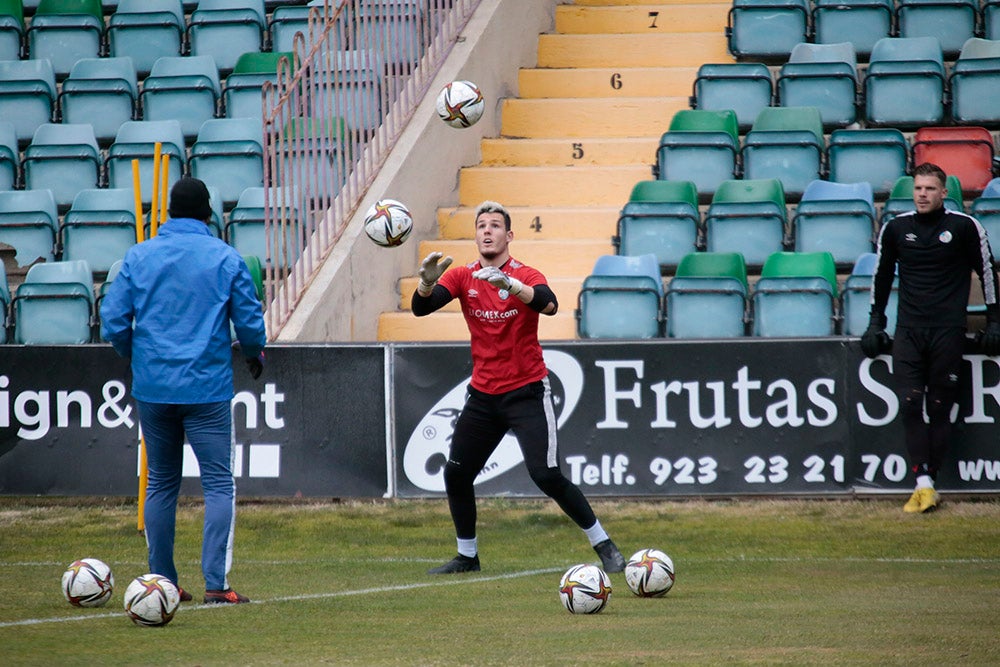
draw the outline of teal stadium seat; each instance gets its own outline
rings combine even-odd
[[[6,343],[8,339],[9,320],[11,305],[11,297],[7,278],[6,271],[0,271],[0,344]]]
[[[120,0],[114,13],[109,17],[107,30],[109,54],[114,57],[128,56],[132,58],[137,72],[144,76],[150,72],[155,61],[161,57],[182,55],[184,33],[186,29],[184,10],[181,0]]]
[[[267,204],[275,211],[280,211],[279,218],[289,222],[285,225],[278,225],[271,228],[271,237],[269,241],[265,229],[265,187],[252,187],[243,190],[225,225],[225,238],[242,256],[256,256],[266,264],[280,268],[290,268],[301,254],[304,243],[296,234],[305,209],[295,189],[269,188]]]
[[[16,343],[28,345],[59,345],[88,343],[92,341],[94,318],[94,294],[91,270],[86,262],[77,260],[46,263],[32,266],[28,271],[24,282],[18,287],[13,302]]]
[[[883,38],[876,43],[872,51],[864,82],[865,117],[869,126],[887,126],[901,129],[940,124],[945,116],[945,68],[940,42],[934,37],[912,37],[908,38]]]
[[[105,25],[103,19],[103,8],[100,0],[41,0],[31,20],[27,33],[28,54],[34,59],[49,59],[57,78],[63,78],[68,75],[74,63],[81,58],[104,56]]]
[[[775,178],[781,180],[785,195],[791,199],[799,197],[809,183],[822,177],[826,151],[822,118],[819,108],[811,107],[771,107],[762,110],[749,133],[745,136],[742,151],[743,179],[764,179]]]
[[[75,198],[69,211],[65,214],[60,228],[63,260],[86,260],[94,273],[107,273],[114,264],[122,259],[129,248],[136,243],[136,216],[132,189],[117,189],[91,189],[81,191]]]
[[[963,185],[965,194],[972,196],[979,194],[992,177],[995,148],[992,133],[984,127],[970,126],[958,127],[949,126],[945,127],[921,127],[916,131],[912,145],[912,161],[914,165],[930,162],[938,165],[948,174],[956,177]],[[960,199],[962,192],[948,193]]]
[[[139,92],[136,70],[131,57],[93,58],[80,59],[73,65],[68,78],[63,81],[59,98],[63,123],[90,123],[98,142],[105,145],[113,141],[121,124],[135,119]]]
[[[51,191],[47,190],[22,190],[0,191],[0,242],[14,247],[16,251],[15,259],[19,267],[26,267],[38,261],[51,262],[55,260],[56,242],[59,222],[56,204]]]
[[[95,318],[95,328],[97,335],[101,342],[108,342],[101,334],[100,329],[101,329],[99,320],[100,314],[101,302],[108,292],[119,272],[122,264],[122,260],[118,260],[112,265],[103,281],[98,288],[94,306]]]
[[[809,5],[805,0],[734,0],[728,13],[726,34],[729,51],[738,59],[752,58],[785,61],[796,44],[808,41]]]
[[[824,129],[843,127],[856,122],[858,114],[858,79],[855,50],[851,42],[826,44],[801,43],[794,47],[788,62],[780,68],[777,80],[778,98],[781,106],[790,107],[814,106],[819,109]]]
[[[289,52],[293,51],[295,33],[302,32],[306,51],[312,45],[309,30],[309,15],[312,10],[315,14],[313,29],[314,33],[313,38],[317,39],[324,28],[324,0],[313,0],[306,5],[283,4],[274,8],[269,23],[271,50],[275,52]],[[346,31],[334,26],[327,42],[321,48],[328,50],[340,50],[346,48]],[[354,7],[348,3],[342,10],[342,23],[346,23]],[[337,8],[334,4],[332,12]]]
[[[85,189],[100,187],[102,174],[102,158],[92,126],[88,124],[42,124],[36,131],[30,145],[25,149],[22,163],[25,188],[30,189],[50,189],[59,210],[67,210],[79,192]]]
[[[582,338],[634,339],[647,339],[662,336],[662,305],[663,289],[657,260],[653,254],[639,256],[605,255],[598,258],[590,276],[586,277],[579,294],[576,312],[578,335]]]
[[[867,182],[853,183],[848,184],[817,180],[808,185],[798,205],[792,222],[793,248],[796,252],[829,251],[838,265],[851,265],[860,254],[872,251],[876,217],[872,188]]]
[[[52,121],[57,97],[56,77],[51,63],[47,58],[26,60],[0,61],[0,118],[14,123],[16,136],[20,144],[28,144],[38,126]]]
[[[896,11],[897,34],[901,37],[936,37],[939,42],[946,59],[953,60],[959,53],[965,41],[975,36],[979,15],[979,0],[898,0]]]
[[[774,179],[755,180],[732,180],[723,182],[717,190],[705,215],[704,222],[705,249],[709,252],[737,252],[742,254],[747,265],[761,266],[772,253],[782,250],[787,222],[787,209],[781,181]]]
[[[267,17],[263,0],[200,0],[189,18],[187,37],[190,53],[195,56],[213,56],[219,72],[227,74],[234,68],[239,56],[247,52],[265,50],[265,40]]]
[[[1000,0],[988,0],[982,4],[982,19],[983,35],[986,39],[993,40],[1000,40]]]
[[[835,263],[832,254],[825,252],[800,253],[780,252],[768,257],[751,295],[752,313],[752,335],[760,337],[812,337],[833,335],[836,330],[838,295]]]
[[[693,94],[690,101],[691,107],[698,110],[717,111],[733,110],[736,114],[739,131],[745,131],[749,129],[761,109],[771,105],[773,96],[773,86],[770,71],[764,63],[740,63],[703,64],[699,67],[693,87]]]
[[[216,117],[222,92],[218,71],[213,55],[161,57],[155,62],[148,77],[144,80],[140,96],[144,119],[149,121],[166,120],[178,120],[186,140],[194,139],[205,121]]]
[[[869,325],[871,305],[872,280],[877,260],[876,253],[864,253],[858,257],[844,283],[840,298],[841,334],[847,336],[861,336]],[[894,281],[885,312],[887,323],[886,330],[889,335],[894,335],[896,326],[898,303],[898,279]]]
[[[350,142],[346,123],[340,118],[325,119],[311,118],[291,118],[282,129],[282,138],[291,148],[287,155],[284,174],[289,174],[297,183],[323,183],[333,191],[337,191],[346,181],[346,176],[350,168]]]
[[[23,9],[21,0],[0,0],[0,60],[15,60],[20,59],[23,51],[24,27]]]
[[[671,120],[668,130],[661,136],[657,151],[654,173],[658,179],[673,181],[684,180],[693,182],[699,194],[711,195],[722,182],[735,178],[739,148],[738,124],[735,112],[729,109],[716,111],[684,109],[677,111]]]
[[[18,183],[20,171],[20,154],[18,148],[18,143],[14,124],[8,121],[0,121],[0,191],[13,189]]]
[[[651,253],[656,256],[661,269],[676,266],[684,256],[696,250],[701,225],[696,186],[690,181],[666,181],[654,180],[637,183],[628,202],[624,206],[617,222],[616,235],[612,239],[617,254],[633,256]]]
[[[401,74],[407,72],[416,64],[421,55],[424,41],[425,5],[421,0],[370,0],[359,4],[356,22],[357,33],[354,37],[354,48],[362,51],[369,50],[382,55],[394,74]]]
[[[382,106],[382,87],[384,62],[375,50],[323,51],[324,63],[322,67],[335,73],[329,86],[315,96],[310,114],[314,118],[343,118],[350,130],[363,133],[371,133],[381,125],[383,115]]]
[[[168,190],[186,171],[187,164],[186,145],[179,121],[175,120],[162,120],[158,121],[129,121],[122,124],[118,131],[114,142],[108,150],[105,165],[108,188],[133,188],[133,178],[131,161],[135,159],[139,160],[139,173],[141,184],[141,197],[144,202],[149,203],[152,197],[153,185],[153,160],[155,143],[161,143],[161,153],[169,156]]]
[[[910,147],[905,135],[897,128],[873,128],[869,129],[838,129],[831,133],[827,153],[829,180],[841,183],[868,182],[874,193],[882,197],[887,195],[899,177],[906,175],[909,162]]]
[[[892,35],[894,16],[894,5],[892,0],[815,0],[812,10],[813,39],[815,43],[824,44],[846,42],[852,43],[858,58],[867,59],[871,53],[875,44],[878,40]]]
[[[970,214],[977,218],[986,230],[995,254],[1000,251],[1000,178],[994,178],[986,186],[980,195],[971,203]]]
[[[949,85],[951,97],[951,115],[954,122],[959,124],[994,125],[1000,124],[1000,39],[990,40],[971,38],[965,42],[958,58],[951,70]]]
[[[665,297],[665,314],[666,336],[673,338],[730,338],[745,336],[748,285],[746,265],[741,253],[715,253],[701,252],[688,254],[679,263],[675,275],[668,284]]]
[[[224,205],[233,206],[245,188],[263,186],[263,132],[261,121],[255,118],[224,118],[206,120],[201,127],[189,155],[189,169],[192,176],[217,187]]]
[[[281,58],[287,57],[290,69],[293,62],[294,53],[289,52],[249,52],[240,56],[232,73],[226,78],[223,93],[223,105],[225,109],[225,116],[229,118],[241,118],[245,117],[263,119],[262,90],[265,82],[269,81],[276,86],[278,77],[278,65]]]

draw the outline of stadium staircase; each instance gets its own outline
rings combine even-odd
[[[515,235],[511,254],[545,273],[560,302],[559,314],[541,318],[540,337],[545,341],[577,338],[574,313],[581,284],[600,255],[615,253],[611,241],[619,212],[636,181],[649,179],[659,139],[676,111],[686,108],[698,67],[705,62],[733,62],[723,33],[730,0],[683,2],[679,0],[576,0],[575,4],[556,7],[555,33],[539,35],[537,67],[519,72],[519,97],[503,102],[500,137],[483,140],[481,164],[460,170],[458,207],[438,210],[439,238],[420,242],[419,257],[438,250],[462,263],[476,259],[472,218],[475,206],[486,199],[502,202],[511,210]],[[431,317],[415,318],[408,308],[418,277],[412,276],[400,280],[400,309],[380,315],[378,338],[382,341],[444,341],[469,340],[457,300]]]

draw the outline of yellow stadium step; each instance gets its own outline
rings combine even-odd
[[[698,67],[675,67],[596,68],[554,69],[526,68],[519,71],[519,98],[591,98],[642,97],[689,97],[692,92],[692,86],[697,74]]]
[[[559,303],[560,310],[575,308],[578,296],[582,283],[582,278],[576,277],[561,277],[547,278],[547,283],[555,295]],[[400,310],[410,310],[410,302],[419,280],[417,276],[401,278],[400,285]],[[460,302],[455,299],[440,310],[450,312],[460,312]]]
[[[469,341],[469,336],[467,326],[461,313],[440,311],[419,318],[407,312],[388,312],[380,314],[377,335],[379,341]],[[559,312],[552,316],[540,316],[539,321],[539,340],[571,340],[576,338],[575,302],[570,308],[560,306]]]
[[[619,206],[627,200],[635,182],[651,178],[649,165],[627,165],[621,166],[538,167],[471,167],[462,169],[459,176],[459,204],[466,206],[476,206],[484,200],[498,201],[506,206],[588,206],[592,205]]]
[[[609,236],[608,240],[586,239],[563,239],[556,241],[529,240],[521,241],[515,240],[510,247],[512,256],[542,272],[547,278],[570,277],[583,277],[589,275],[597,258],[602,255],[613,254],[614,250]],[[444,255],[453,257],[455,264],[463,264],[472,262],[479,258],[475,244],[468,240],[438,240],[421,241],[419,247],[419,257],[425,257],[432,252],[440,252]]]
[[[515,234],[515,245],[523,240],[543,240],[573,238],[591,238],[598,239],[609,238],[614,232],[621,207],[625,201],[612,206],[568,207],[507,207],[512,219],[512,228]],[[474,239],[474,221],[475,205],[452,208],[440,208],[437,213],[440,239]]]
[[[721,28],[712,32],[687,33],[679,35],[666,33],[648,34],[613,34],[591,35],[545,34],[539,36],[538,66],[546,68],[595,67],[640,67],[679,66],[696,67],[708,62],[732,62],[732,57],[728,52],[724,32]]]
[[[484,139],[481,144],[482,166],[555,166],[651,164],[660,141],[658,135],[654,137],[638,138],[608,138],[604,137],[544,139]]]
[[[660,32],[680,33],[693,32],[711,32],[726,24],[729,5],[720,3],[707,5],[699,3],[691,4],[674,4],[599,6],[560,5],[556,7],[555,26],[556,32],[566,34],[580,34],[603,33],[611,34],[638,33],[646,34]]]
[[[597,98],[521,99],[507,99],[502,104],[501,134],[506,137],[519,138],[564,137],[642,137],[659,136],[666,131],[671,119],[677,111],[689,108],[689,96],[671,97]]]

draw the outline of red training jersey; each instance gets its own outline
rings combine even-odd
[[[499,394],[513,390],[544,378],[547,372],[538,338],[538,313],[515,296],[502,292],[485,280],[472,278],[472,273],[482,267],[480,261],[447,270],[438,283],[446,288],[454,298],[458,298],[471,336],[471,351],[473,362],[472,387],[487,394]],[[533,287],[546,283],[545,275],[511,257],[501,268],[507,275]]]

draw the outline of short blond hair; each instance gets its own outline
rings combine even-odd
[[[494,201],[486,200],[479,204],[476,209],[474,219],[476,222],[482,213],[500,213],[504,219],[505,227],[508,232],[511,228],[511,220],[508,210],[501,204]]]

